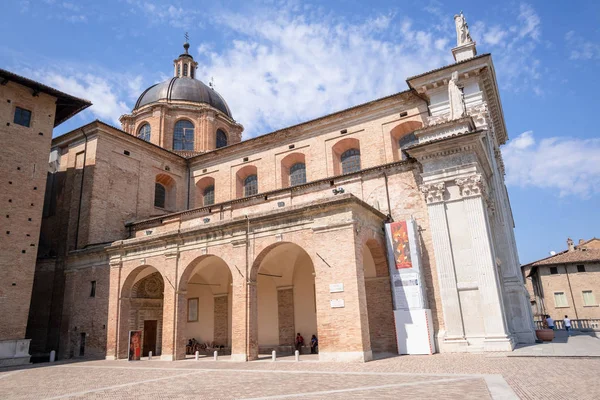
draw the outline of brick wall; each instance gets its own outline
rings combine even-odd
[[[543,291],[546,313],[550,315],[555,319],[560,320],[567,314],[572,319],[596,319],[600,318],[600,307],[597,306],[600,299],[600,264],[596,263],[583,263],[586,272],[578,272],[577,268],[577,264],[563,265],[556,265],[558,274],[550,274],[550,266],[544,266],[538,267]],[[582,291],[592,290],[597,304],[585,306]],[[557,307],[555,301],[554,292],[562,292],[566,295],[567,306],[563,307]],[[567,269],[569,276],[567,281]]]
[[[279,337],[279,344],[284,345],[295,344],[294,311],[294,299],[292,287],[287,289],[278,289],[277,292],[278,317]]]
[[[12,82],[0,85],[0,166],[3,175],[0,181],[0,206],[2,222],[0,238],[0,314],[4,317],[0,327],[0,340],[25,338],[34,275],[46,181],[47,164],[54,120],[56,98],[42,93],[32,96],[32,90]],[[31,119],[29,128],[14,123],[14,117],[16,106],[31,111]]]
[[[229,316],[228,295],[220,295],[214,297],[214,340],[215,344],[220,346],[222,345],[228,347]]]

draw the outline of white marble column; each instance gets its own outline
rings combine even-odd
[[[511,351],[513,346],[512,340],[509,335],[503,310],[501,289],[493,255],[490,230],[488,223],[484,200],[484,183],[480,174],[475,174],[468,177],[454,180],[460,189],[460,193],[463,198],[464,209],[469,223],[473,255],[473,267],[477,274],[477,279],[483,313],[483,318],[485,333],[485,350]]]
[[[452,344],[466,346],[460,299],[458,294],[455,270],[444,200],[445,184],[441,182],[421,186],[421,191],[425,194],[428,211],[430,227],[435,255],[436,264],[441,295],[445,329],[442,346],[446,346]]]

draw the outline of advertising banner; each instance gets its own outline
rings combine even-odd
[[[421,275],[420,254],[419,243],[417,235],[417,226],[414,220],[397,221],[385,225],[388,259],[395,310],[413,310],[426,308],[423,284]]]
[[[130,361],[141,360],[142,340],[142,331],[129,331],[129,353],[128,360]]]

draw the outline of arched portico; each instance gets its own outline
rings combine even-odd
[[[375,239],[369,239],[364,243],[362,248],[364,275],[365,289],[367,304],[368,319],[371,348],[373,353],[397,353],[397,345],[390,279],[388,265],[385,254],[384,245]]]
[[[305,345],[309,346],[310,338],[314,333],[318,338],[316,308],[315,283],[315,269],[312,260],[307,251],[298,245],[290,242],[278,242],[267,247],[259,253],[252,266],[250,277],[252,284],[249,291],[250,311],[250,336],[248,354],[249,359],[255,359],[260,351],[269,352],[274,349],[281,353],[292,353],[294,349],[295,336],[298,331],[305,337]]]
[[[177,338],[179,342],[177,348],[177,358],[183,358],[181,352],[190,339],[194,339],[199,345],[197,349],[191,349],[212,354],[213,349],[218,349],[220,354],[230,354],[231,350],[232,315],[231,309],[232,299],[232,275],[227,263],[219,257],[214,255],[204,255],[195,259],[186,266],[180,279],[179,286],[179,292],[183,302],[178,309]]]
[[[162,275],[155,267],[148,265],[143,265],[136,268],[129,273],[122,284],[119,305],[117,358],[127,358],[129,349],[128,338],[129,331],[134,330],[142,331],[142,355],[147,357],[149,350],[155,355],[160,355],[162,351],[163,307],[164,301],[164,280]]]

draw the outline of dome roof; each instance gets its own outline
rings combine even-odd
[[[231,111],[223,98],[214,90],[198,80],[190,78],[179,78],[175,77],[165,81],[154,85],[145,90],[138,99],[135,105],[134,110],[146,105],[163,100],[171,101],[172,100],[180,100],[207,104],[217,109],[232,118]]]

